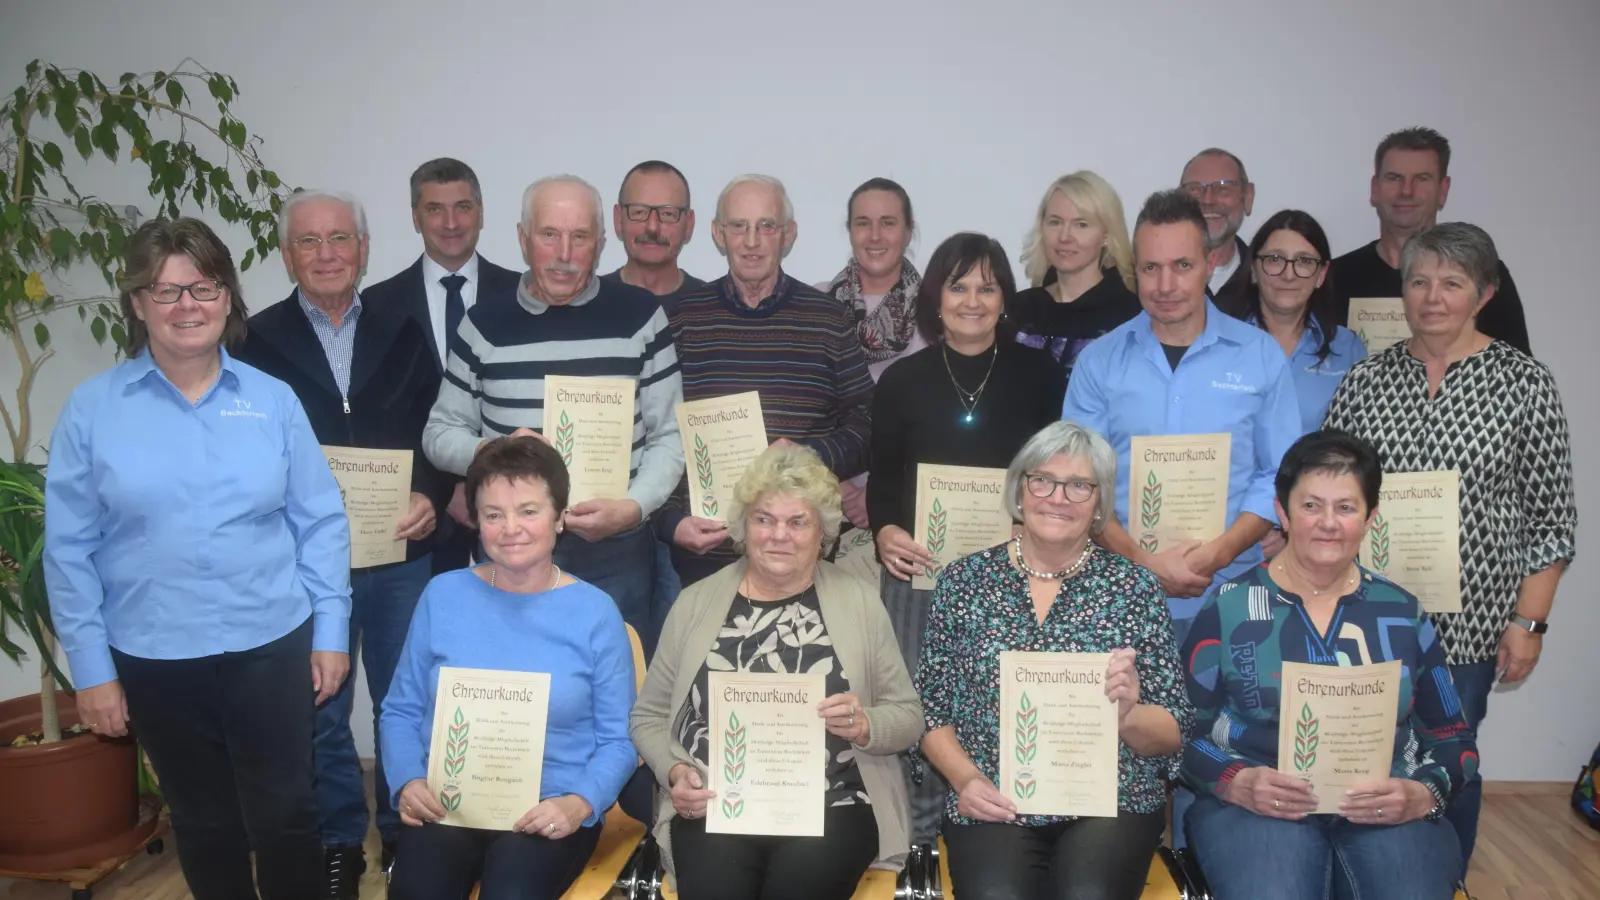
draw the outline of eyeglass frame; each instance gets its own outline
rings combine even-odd
[[[298,252],[315,252],[324,242],[337,251],[347,246],[357,246],[361,235],[356,233],[339,232],[324,238],[314,235],[303,235],[286,241]]]
[[[719,220],[714,223],[727,235],[742,237],[749,233],[752,227],[756,230],[757,234],[763,237],[773,237],[782,233],[789,223],[764,218],[754,223],[745,221],[736,225]]]
[[[204,279],[190,284],[181,284],[170,282],[155,282],[140,288],[151,302],[161,305],[172,305],[181,301],[185,292],[198,303],[209,303],[218,301],[227,289],[227,285],[216,279]],[[217,292],[215,296],[208,298],[202,298],[194,293],[194,288],[211,283],[216,288]],[[171,300],[160,300],[156,291],[156,287],[170,287],[179,289],[177,295]]]
[[[1028,472],[1023,475],[1023,486],[1032,497],[1043,500],[1053,497],[1059,488],[1063,497],[1070,502],[1079,503],[1086,503],[1093,497],[1100,486],[1098,482],[1079,479],[1068,481],[1059,480],[1039,472]],[[1049,492],[1042,494],[1038,493],[1033,486],[1036,480],[1050,483]],[[1088,490],[1080,497],[1074,497],[1070,487],[1075,484],[1087,486]]]
[[[619,204],[626,220],[637,223],[648,222],[653,213],[662,225],[672,225],[679,224],[690,211],[690,207],[671,204],[654,205],[639,203],[629,203],[625,202]],[[671,222],[663,215],[663,211],[671,211],[675,214]],[[636,217],[633,211],[640,208],[645,211],[643,217]]]
[[[1179,185],[1179,189],[1188,195],[1196,199],[1200,199],[1209,191],[1219,197],[1230,197],[1241,196],[1249,186],[1249,182],[1239,179],[1219,179],[1205,182],[1196,181],[1186,182]]]
[[[1322,268],[1328,264],[1328,260],[1317,257],[1304,256],[1286,257],[1276,254],[1263,254],[1255,256],[1255,261],[1260,264],[1264,273],[1273,277],[1281,276],[1291,268],[1296,276],[1303,279],[1313,278]],[[1309,272],[1302,272],[1301,263],[1306,261],[1315,262],[1314,268]],[[1269,267],[1271,258],[1282,262],[1275,272]]]

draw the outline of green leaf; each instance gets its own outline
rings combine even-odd
[[[97,91],[97,87],[94,76],[89,71],[81,71],[78,76],[77,81],[78,87],[85,96],[93,96]]]
[[[61,228],[53,228],[49,233],[49,241],[52,254],[62,261],[69,260],[73,255],[76,247],[76,243],[71,233]]]
[[[46,165],[54,169],[60,169],[64,160],[61,148],[53,142],[46,142],[43,146],[41,153],[43,159]]]
[[[74,105],[57,103],[56,108],[56,120],[63,133],[72,133],[77,125],[78,119],[77,110]]]
[[[277,189],[281,184],[280,178],[273,172],[269,170],[263,173],[263,177],[267,185],[271,189]],[[276,212],[276,204],[275,209]]]
[[[107,327],[105,321],[101,317],[97,316],[90,324],[90,329],[91,335],[97,344],[103,344],[107,335]]]
[[[128,340],[126,330],[123,324],[119,321],[114,321],[111,326],[110,334],[114,343],[118,349],[126,349]]]
[[[248,271],[254,261],[255,249],[251,248],[246,251],[241,261],[240,268],[241,271]]]
[[[80,156],[86,160],[92,155],[93,146],[89,130],[85,125],[80,125],[71,130],[76,148]]]
[[[41,349],[46,348],[50,342],[50,334],[45,324],[41,322],[35,324],[35,338],[38,345]]]
[[[235,120],[232,124],[230,130],[234,145],[238,148],[243,149],[247,142],[248,138],[248,133],[246,128],[242,122]]]
[[[254,170],[249,170],[246,176],[246,184],[248,192],[252,194],[257,192],[259,184],[259,174]]]
[[[175,107],[182,105],[184,100],[184,91],[180,82],[176,80],[170,80],[166,82],[166,92],[171,105]]]

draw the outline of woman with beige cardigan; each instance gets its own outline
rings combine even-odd
[[[729,513],[729,532],[745,549],[745,559],[684,590],[666,619],[659,645],[631,717],[631,739],[659,781],[656,835],[670,879],[683,900],[847,899],[870,864],[900,868],[908,851],[908,806],[897,754],[909,748],[923,733],[923,714],[876,588],[820,560],[821,550],[836,538],[842,514],[838,482],[812,450],[780,441],[755,460],[737,485]],[[816,707],[827,731],[826,796],[822,838],[707,834],[704,817],[713,793],[705,788],[709,735],[706,685],[710,671],[820,673],[826,676],[825,698]]]

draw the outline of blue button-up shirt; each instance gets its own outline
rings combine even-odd
[[[1145,312],[1090,344],[1078,358],[1063,405],[1063,418],[1096,430],[1109,441],[1119,458],[1115,500],[1118,520],[1127,524],[1131,441],[1136,436],[1218,433],[1231,434],[1226,526],[1231,527],[1242,512],[1275,522],[1273,483],[1281,456],[1300,435],[1301,415],[1282,348],[1264,331],[1223,314],[1207,300],[1205,328],[1174,370],[1169,364]],[[1203,601],[1199,598],[1168,598],[1180,639]],[[1254,546],[1216,573],[1214,584],[1224,583],[1263,559],[1258,546]]]
[[[217,380],[198,402],[190,403],[145,353],[85,382],[74,391],[55,425],[47,470],[44,568],[52,612],[76,687],[91,687],[117,678],[109,647],[145,659],[192,658],[261,647],[313,617],[313,650],[347,651],[350,603],[348,526],[339,489],[299,401],[285,384],[223,353]]]
[[[1337,326],[1327,357],[1319,361],[1316,353],[1322,342],[1322,332],[1313,320],[1308,322],[1293,353],[1289,358],[1289,366],[1300,410],[1302,435],[1319,429],[1336,389],[1353,364],[1367,357],[1367,349],[1361,340],[1349,329]]]
[[[324,350],[333,376],[342,398],[348,399],[356,329],[362,310],[359,294],[354,295],[352,303],[343,316],[339,325],[335,326],[328,314],[310,303],[301,291],[296,290],[296,296],[301,308]]]

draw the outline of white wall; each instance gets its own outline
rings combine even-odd
[[[1148,191],[1173,184],[1190,153],[1216,143],[1242,155],[1258,188],[1255,223],[1288,204],[1314,212],[1340,251],[1377,236],[1365,190],[1376,140],[1394,128],[1427,123],[1449,135],[1455,148],[1449,216],[1481,223],[1495,236],[1525,298],[1534,348],[1563,385],[1573,432],[1584,521],[1578,561],[1564,582],[1543,662],[1528,685],[1496,696],[1482,738],[1485,773],[1500,779],[1569,779],[1600,738],[1592,638],[1600,628],[1594,593],[1600,489],[1594,463],[1600,425],[1591,391],[1599,378],[1590,207],[1597,195],[1593,148],[1600,145],[1600,8],[1588,0],[1413,0],[1340,4],[1247,0],[1184,4],[891,0],[774,5],[726,2],[533,4],[517,0],[230,3],[208,0],[156,0],[143,4],[59,0],[8,4],[0,34],[0,87],[13,83],[31,57],[116,74],[170,67],[187,54],[236,77],[244,93],[240,115],[267,142],[262,155],[289,183],[352,190],[367,202],[373,237],[371,271],[379,279],[409,263],[420,250],[408,218],[406,178],[416,163],[440,154],[462,157],[478,170],[488,196],[484,254],[506,266],[520,265],[513,231],[521,189],[534,177],[565,170],[590,178],[610,197],[627,167],[650,156],[675,161],[694,184],[702,224],[684,265],[704,277],[722,268],[706,230],[715,194],[731,175],[757,169],[787,180],[802,228],[787,268],[809,282],[831,276],[847,258],[843,206],[850,188],[871,175],[893,176],[909,188],[923,229],[922,254],[955,229],[985,230],[1017,249],[1042,188],[1059,173],[1095,168],[1120,189],[1131,218]],[[72,386],[110,361],[85,341],[65,341],[62,347],[37,392],[40,441]],[[289,286],[275,258],[244,278],[252,309],[286,296]],[[84,180],[113,201],[149,203],[136,180],[98,170]],[[0,665],[0,697],[30,689],[33,675]],[[607,270],[623,259],[615,245],[604,253]]]

